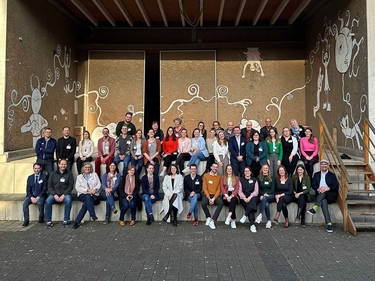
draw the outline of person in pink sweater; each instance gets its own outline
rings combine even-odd
[[[317,138],[313,136],[312,131],[312,129],[308,127],[305,130],[306,137],[301,138],[300,143],[300,148],[302,161],[303,161],[307,172],[310,178],[310,180],[312,180],[314,164],[318,162],[319,158],[318,156],[319,150],[319,143]]]

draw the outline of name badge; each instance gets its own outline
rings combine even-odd
[[[302,189],[305,190],[307,189],[307,186],[303,186]]]
[[[131,128],[128,128],[128,131],[131,131]]]
[[[281,181],[281,184],[285,184],[285,181]]]
[[[261,148],[259,148],[259,151],[262,152],[264,150]]]
[[[252,184],[253,182],[253,180],[249,180],[249,183]]]
[[[60,182],[64,183],[65,182],[65,178],[60,178]]]
[[[185,145],[185,143],[182,143],[182,147],[186,146]]]
[[[148,147],[151,147],[151,143],[147,144],[150,146]]]
[[[118,180],[117,179],[117,177],[113,178],[114,181]]]
[[[302,131],[301,127],[300,129],[299,127],[299,131]]]
[[[288,140],[288,143],[292,143],[293,141],[292,140]]]
[[[138,147],[134,146],[134,150],[135,149]]]
[[[209,180],[208,182],[209,184],[213,184],[213,181]]]
[[[244,142],[242,142],[241,145],[242,147],[244,144]]]
[[[233,191],[235,189],[232,187],[228,187],[228,191]]]
[[[127,144],[130,144],[130,141],[127,141]]]
[[[196,180],[195,185],[199,185],[199,181],[197,181]]]
[[[178,137],[178,134],[176,132],[175,136]]]
[[[43,183],[43,180],[39,180],[38,182],[39,184]]]
[[[265,185],[269,185],[269,182],[267,181],[264,182]]]
[[[110,147],[107,145],[106,144],[105,149],[108,149]]]
[[[67,144],[66,149],[71,149],[71,147],[72,146],[68,145]]]
[[[159,139],[161,137],[157,136],[156,139]]]

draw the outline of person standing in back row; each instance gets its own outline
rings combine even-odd
[[[131,122],[132,120],[133,113],[129,112],[128,111],[125,115],[125,120],[123,121],[119,121],[116,127],[116,135],[117,137],[120,136],[123,125],[126,125],[128,131],[127,132],[128,135],[133,136],[136,134],[136,129],[135,125]]]
[[[62,129],[63,137],[59,138],[57,144],[56,151],[57,161],[60,162],[60,160],[65,159],[67,162],[67,170],[72,171],[72,166],[74,162],[74,156],[76,152],[76,139],[70,136],[70,127],[66,126]]]

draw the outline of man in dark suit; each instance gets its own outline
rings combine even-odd
[[[47,184],[47,177],[45,173],[41,173],[41,166],[36,163],[33,166],[34,174],[30,175],[27,180],[26,191],[26,197],[23,203],[24,222],[23,222],[22,226],[25,227],[29,225],[29,204],[37,204],[39,212],[39,218],[38,222],[43,224],[44,218],[44,203],[46,198]]]
[[[242,136],[241,137],[241,132],[240,128],[238,126],[234,127],[234,136],[230,137],[228,143],[228,148],[231,154],[230,158],[232,166],[233,166],[233,171],[236,176],[240,176],[242,174],[246,164],[245,165],[246,155],[246,138]]]
[[[266,125],[265,126],[261,128],[260,133],[260,140],[262,140],[264,141],[267,137],[269,133],[269,131],[271,128],[274,129],[274,130],[277,135],[278,131],[277,133],[277,128],[271,125],[271,119],[269,118],[268,117],[265,121]]]
[[[253,134],[258,131],[252,128],[252,123],[251,121],[247,121],[246,123],[246,127],[242,129],[241,130],[241,135],[245,138],[247,142],[252,141],[253,141]]]
[[[329,166],[329,161],[324,159],[320,161],[320,171],[314,174],[312,182],[312,187],[315,191],[317,196],[316,203],[312,209],[308,210],[308,213],[315,215],[318,207],[321,207],[327,226],[327,232],[333,232],[333,229],[329,211],[328,208],[328,204],[334,203],[336,200],[339,187],[339,184],[336,177],[334,173],[333,173],[328,170]]]
[[[191,164],[190,167],[190,174],[185,176],[184,179],[184,189],[186,196],[188,202],[190,202],[190,206],[189,211],[187,215],[187,219],[190,220],[191,218],[192,213],[194,213],[194,220],[193,225],[196,226],[198,225],[198,201],[201,197],[202,187],[203,184],[202,177],[197,174],[197,168],[196,164]]]

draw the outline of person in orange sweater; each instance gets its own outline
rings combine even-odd
[[[214,162],[211,166],[211,171],[203,175],[203,187],[204,195],[202,199],[202,203],[201,204],[206,217],[206,225],[212,229],[216,229],[215,222],[220,214],[223,206],[223,201],[220,195],[221,188],[220,187],[220,183],[221,177],[217,174],[218,168],[218,164]],[[208,204],[211,205],[217,204],[217,207],[212,217],[208,209]]]
[[[178,140],[173,131],[173,130],[172,126],[167,129],[167,133],[162,144],[162,156],[164,161],[163,164],[163,170],[160,174],[161,178],[165,175],[166,171],[170,166],[172,162],[173,161],[177,159]]]

